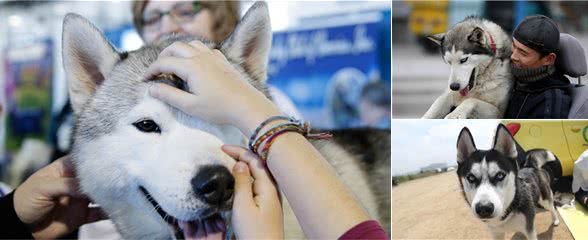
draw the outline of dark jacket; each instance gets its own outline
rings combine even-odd
[[[14,191],[6,196],[0,198],[0,222],[2,222],[2,226],[0,229],[0,239],[32,239],[33,237],[30,230],[27,227],[18,217],[15,211],[13,199]]]
[[[522,84],[517,81],[511,95],[504,119],[567,119],[571,104],[572,99],[570,95],[570,82],[560,71],[555,71],[554,73],[544,78],[528,84]]]

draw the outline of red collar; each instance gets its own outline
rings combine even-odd
[[[491,51],[494,53],[492,54],[496,54],[496,50],[497,50],[495,41],[494,40],[491,34],[487,31],[484,32],[488,35],[488,36],[490,40],[490,45]]]

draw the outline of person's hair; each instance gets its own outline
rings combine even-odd
[[[220,43],[232,33],[240,19],[240,5],[239,1],[203,1],[201,2],[202,7],[207,9],[211,12],[212,18],[212,27],[213,37],[212,41],[216,43]],[[133,23],[140,35],[143,35],[144,24],[143,23],[143,13],[149,1],[147,0],[134,0],[132,4]]]
[[[555,53],[557,52],[550,52],[538,51],[539,55],[540,55],[540,59],[545,57],[549,55],[551,53],[557,54]]]
[[[372,82],[367,84],[362,88],[360,98],[364,99],[377,106],[389,109],[391,107],[390,92],[390,88],[380,81]]]

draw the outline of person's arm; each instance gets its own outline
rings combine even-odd
[[[27,239],[31,236],[35,238],[50,239],[57,238],[73,231],[83,224],[94,222],[105,218],[100,209],[96,208],[90,208],[88,199],[79,193],[77,180],[75,178],[74,170],[68,157],[63,157],[36,172],[10,194],[10,198],[2,199],[2,209],[0,213],[2,221],[5,213],[13,224],[14,229],[2,227],[0,232],[4,232],[5,228],[8,234],[16,234],[23,237],[25,227],[28,232]],[[0,233],[1,238],[4,233]]]
[[[194,93],[188,93],[164,84],[154,84],[150,89],[151,95],[187,113],[214,123],[236,125],[246,136],[250,136],[259,124],[271,116],[280,115],[279,111],[269,100],[253,87],[233,68],[219,51],[210,49],[196,41],[189,44],[177,44],[166,48],[147,72],[145,78],[148,79],[160,73],[173,73],[188,83],[189,88]],[[290,203],[305,233],[308,238],[329,239],[337,238],[357,224],[368,220],[368,216],[358,202],[340,180],[332,168],[322,156],[303,136],[293,133],[289,133],[279,136],[269,151],[268,166],[276,181]]]
[[[337,238],[354,226],[370,218],[342,182],[332,167],[316,149],[312,146],[308,140],[298,133],[288,132],[278,137],[269,150],[267,165],[289,202],[307,237],[311,238],[328,239]],[[260,123],[266,119],[279,113],[271,104],[267,104],[264,111],[260,105],[259,113],[250,113],[257,116],[250,119],[257,119],[241,125],[240,129],[246,136],[250,136]],[[269,114],[262,113],[267,111]]]
[[[15,210],[14,205],[14,191],[9,194],[0,198],[0,214],[2,221],[2,227],[0,231],[0,239],[32,239],[33,237],[30,230],[28,229],[27,225],[20,220]]]
[[[577,201],[585,207],[588,207],[588,192],[587,192],[580,188],[577,192],[574,193],[575,197],[576,201]]]

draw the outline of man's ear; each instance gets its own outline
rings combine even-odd
[[[558,56],[554,53],[549,53],[549,54],[545,56],[541,59],[543,62],[543,64],[541,64],[546,66],[554,64],[557,57]]]

